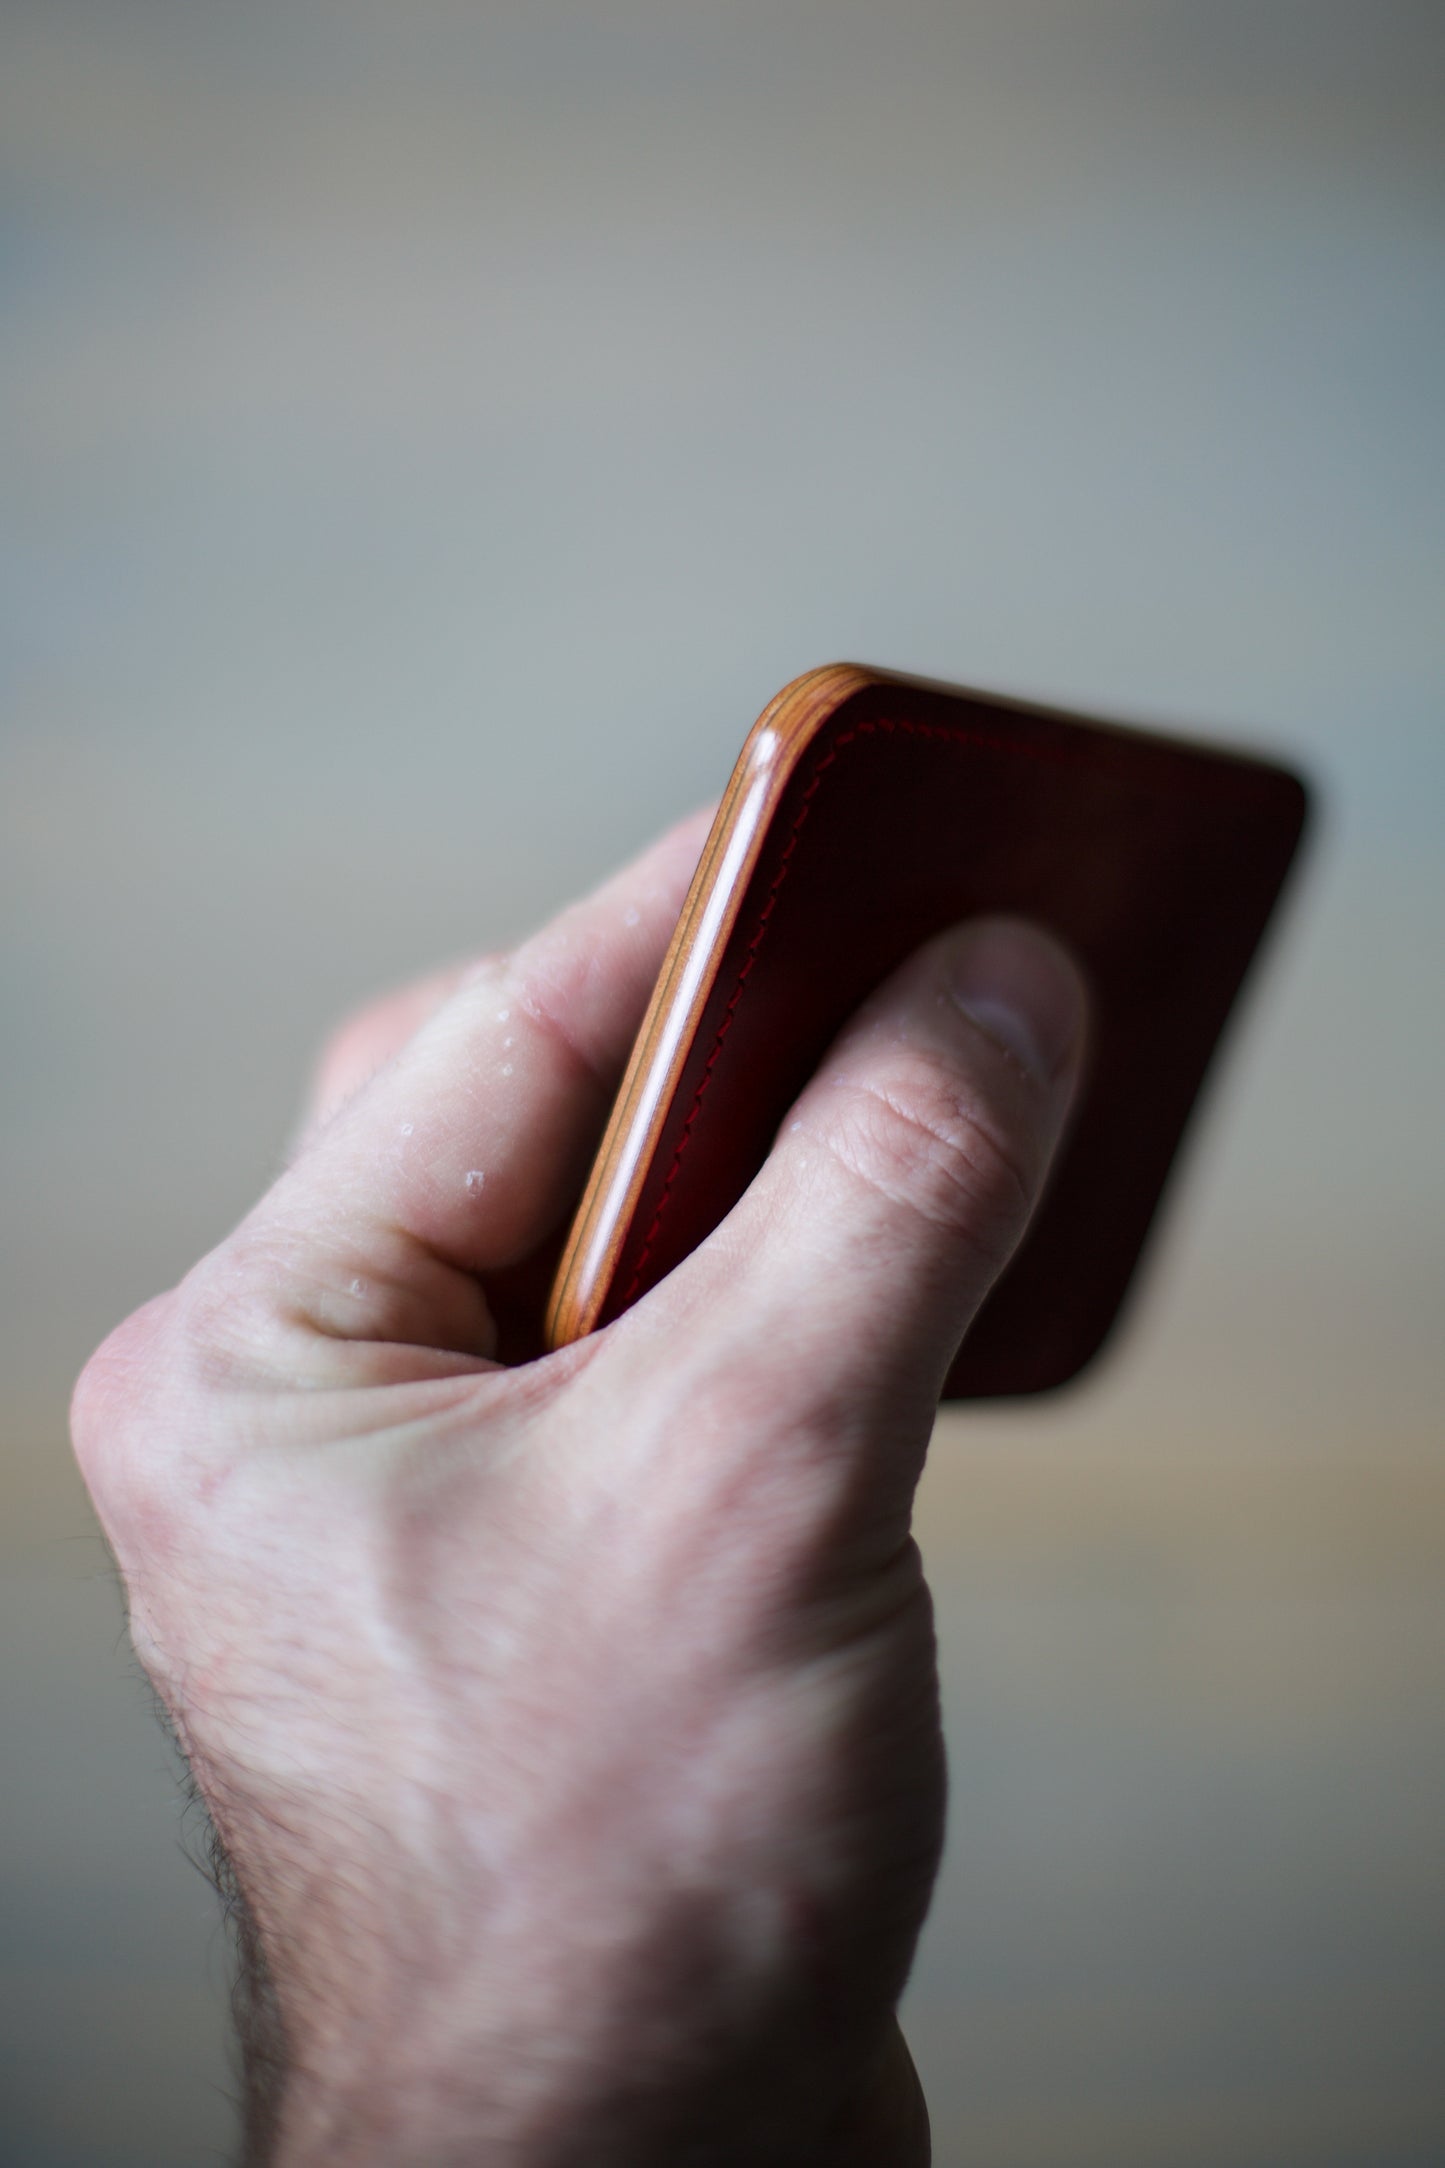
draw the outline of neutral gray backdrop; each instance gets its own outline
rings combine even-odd
[[[90,1344],[223,1232],[278,1164],[305,1065],[325,1023],[374,986],[520,930],[721,782],[753,713],[795,671],[842,654],[1227,734],[1298,756],[1323,789],[1318,843],[1212,1099],[1130,1329],[1095,1380],[1054,1404],[943,1421],[920,1520],[939,1595],[954,1783],[950,1857],[906,2013],[934,2105],[941,2168],[1424,2168],[1445,2158],[1445,1453],[1442,1449],[1442,576],[1445,572],[1445,18],[1437,6],[1227,0],[511,5],[442,0],[5,0],[0,4],[2,1101],[0,2159],[9,2168],[173,2168],[227,2154],[223,1959],[208,1895],[181,1855],[174,1776],[122,1638],[117,1594],[64,1448],[64,1393]]]

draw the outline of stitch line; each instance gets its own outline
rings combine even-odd
[[[774,910],[779,893],[791,867],[799,838],[825,774],[845,747],[863,737],[895,731],[957,746],[1016,753],[1065,765],[1076,765],[1083,756],[1070,747],[1051,744],[1020,746],[1016,738],[980,729],[924,723],[907,718],[884,717],[861,720],[836,738],[830,748],[820,756],[804,794],[741,967],[702,1072],[653,1215],[620,1306],[625,1310],[639,1294],[645,1269],[669,1205],[673,1188],[711,1079]],[[1238,784],[1231,778],[1230,795],[1242,797]]]
[[[1016,742],[992,733],[890,718],[865,719],[837,737],[830,748],[820,756],[805,791],[734,987],[710,1050],[629,1283],[621,1299],[624,1310],[635,1299],[670,1200],[674,1184],[725,1040],[756,960],[782,885],[790,870],[799,839],[825,775],[844,748],[861,737],[900,729],[913,736],[992,750],[1017,749]],[[1034,757],[1045,757],[1054,749],[1029,748]]]

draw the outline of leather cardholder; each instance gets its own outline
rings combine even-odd
[[[794,681],[769,705],[747,740],[710,833],[553,1285],[548,1342],[559,1346],[614,1319],[665,1276],[721,1221],[760,1167],[780,1123],[849,1013],[917,945],[953,923],[984,912],[1023,915],[1054,931],[1082,962],[1095,998],[1091,1061],[1075,1116],[1032,1229],[977,1317],[948,1379],[950,1397],[1034,1393],[1071,1379],[1101,1346],[1120,1309],[1217,1042],[1303,832],[1307,793],[1295,774],[1255,758],[852,665],[831,665]]]

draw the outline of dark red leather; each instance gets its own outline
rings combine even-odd
[[[1127,1289],[1202,1079],[1301,835],[1306,793],[1296,776],[1256,761],[950,691],[889,680],[845,698],[804,751],[774,820],[622,1250],[601,1321],[619,1314],[682,1259],[724,1216],[761,1164],[780,1121],[845,1018],[884,975],[933,932],[978,912],[1018,912],[1053,929],[1081,959],[1094,986],[1097,1026],[1084,1099],[1035,1226],[978,1318],[948,1381],[951,1396],[1033,1393],[1071,1378],[1104,1342]]]

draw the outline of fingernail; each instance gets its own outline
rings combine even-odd
[[[1043,1083],[1051,1083],[1064,1067],[1083,1026],[1084,998],[1079,974],[1063,949],[1045,933],[1018,920],[997,920],[977,923],[958,932],[946,966],[953,997],[973,1023]]]

